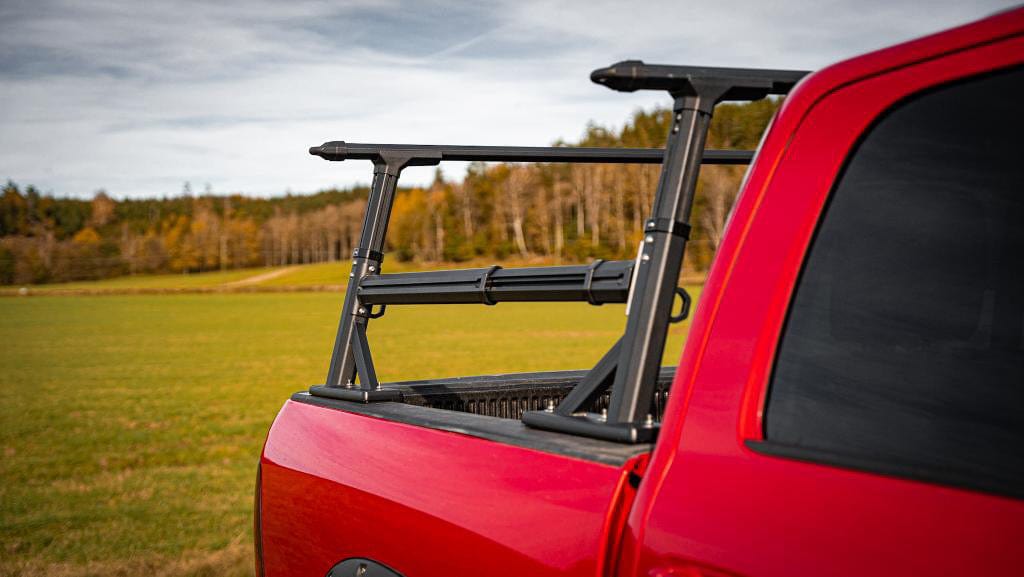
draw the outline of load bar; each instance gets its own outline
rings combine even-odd
[[[530,302],[585,301],[595,305],[626,302],[629,290],[634,261],[606,261],[598,260],[589,265],[581,265],[506,269],[499,267],[366,276],[359,284],[358,297],[360,302],[367,305],[437,304],[495,304],[499,302]]]
[[[406,156],[412,159],[406,166],[436,164],[441,161],[551,162],[580,163],[578,162],[659,164],[664,160],[665,149],[649,148],[546,147],[466,146],[350,143],[342,141],[333,141],[309,148],[309,153],[331,161],[360,160],[376,161],[389,156]],[[707,150],[704,159],[705,164],[746,164],[752,161],[753,151],[737,150]]]
[[[717,101],[744,100],[758,100],[767,96],[787,94],[807,72],[803,71],[686,66],[647,64],[639,60],[626,60],[592,72],[591,80],[616,91],[631,92],[642,89],[668,91],[674,96],[693,95],[710,85],[716,85],[724,89],[718,97]]]

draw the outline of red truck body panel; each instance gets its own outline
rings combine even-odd
[[[379,559],[407,577],[435,575],[558,575],[716,576],[1020,574],[1024,565],[1024,500],[766,455],[750,448],[763,438],[763,409],[777,346],[795,285],[828,196],[848,154],[874,119],[897,101],[933,85],[1024,62],[1024,8],[988,19],[841,63],[810,76],[789,96],[767,134],[741,193],[693,319],[656,446],[633,500],[627,471],[638,463],[618,467],[474,437],[289,401],[272,427],[262,458],[262,538],[266,575],[323,575],[342,558],[355,556]]]
[[[616,467],[503,444],[474,437],[420,427],[289,401],[279,414],[264,450],[262,461],[262,531],[266,575],[325,575],[335,563],[348,557],[367,557],[382,560],[404,575],[595,575],[606,516],[621,474]]]
[[[1024,565],[1024,503],[1018,500],[763,455],[745,445],[763,437],[762,417],[768,382],[786,312],[808,247],[834,181],[853,145],[876,116],[901,98],[935,84],[1021,62],[1024,51],[1024,10],[858,58],[816,73],[792,93],[767,134],[708,279],[672,389],[686,392],[671,397],[647,478],[641,486],[629,520],[622,575],[675,574],[692,565],[743,575],[1004,574]]]

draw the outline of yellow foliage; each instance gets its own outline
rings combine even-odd
[[[91,227],[85,227],[75,234],[72,240],[74,243],[82,245],[95,245],[101,243],[101,237],[95,229]]]

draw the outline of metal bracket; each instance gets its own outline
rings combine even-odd
[[[401,393],[396,390],[382,388],[377,378],[367,338],[365,322],[355,322],[353,334],[353,353],[359,381],[358,387],[350,381],[345,387],[315,386],[310,388],[310,393],[314,395],[364,403],[380,401],[396,401],[401,400]]]
[[[384,255],[380,252],[368,249],[360,248],[354,248],[352,258],[363,258],[375,261],[379,264],[382,263]]]
[[[565,433],[573,434],[620,443],[646,443],[654,441],[660,429],[660,424],[652,419],[642,424],[609,422],[606,416],[589,413],[581,415],[561,415],[556,412],[540,411],[530,411],[523,414],[523,421],[526,425],[536,428]]]
[[[498,265],[493,265],[486,270],[481,277],[479,285],[482,302],[486,305],[492,306],[498,303],[492,299],[488,292],[488,289],[490,278],[497,270],[501,270],[503,268]]]
[[[595,272],[605,261],[602,259],[596,259],[588,266],[584,281],[584,291],[588,303],[595,306],[599,306],[604,303],[599,302],[595,297],[592,290],[593,278]]]
[[[682,306],[680,312],[676,315],[670,316],[669,322],[673,324],[681,322],[689,316],[691,305],[691,298],[688,292],[682,287],[676,287],[675,293],[681,297],[682,301]]]
[[[688,240],[691,231],[691,227],[688,223],[665,218],[650,218],[645,223],[645,232],[663,232],[684,238]]]

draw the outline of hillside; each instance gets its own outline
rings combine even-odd
[[[367,195],[366,187],[269,198],[252,198],[239,193],[219,196],[210,190],[195,196],[188,184],[178,197],[115,200],[101,191],[91,200],[63,198],[8,182],[0,196],[0,284],[21,285],[103,279],[142,274],[220,271],[232,279],[232,271],[264,267],[344,261],[356,245]],[[472,164],[461,182],[444,181],[439,175],[429,188],[402,188],[396,196],[388,240],[388,262],[464,262],[477,259],[579,261],[591,258],[629,258],[634,254],[642,220],[650,209],[657,184],[658,165]],[[744,168],[716,166],[703,169],[693,216],[694,232],[688,269],[704,270],[718,244]],[[719,105],[707,140],[710,148],[753,149],[779,102],[767,100],[739,105]],[[637,111],[620,131],[590,125],[578,146],[660,147],[669,126],[666,110]]]

